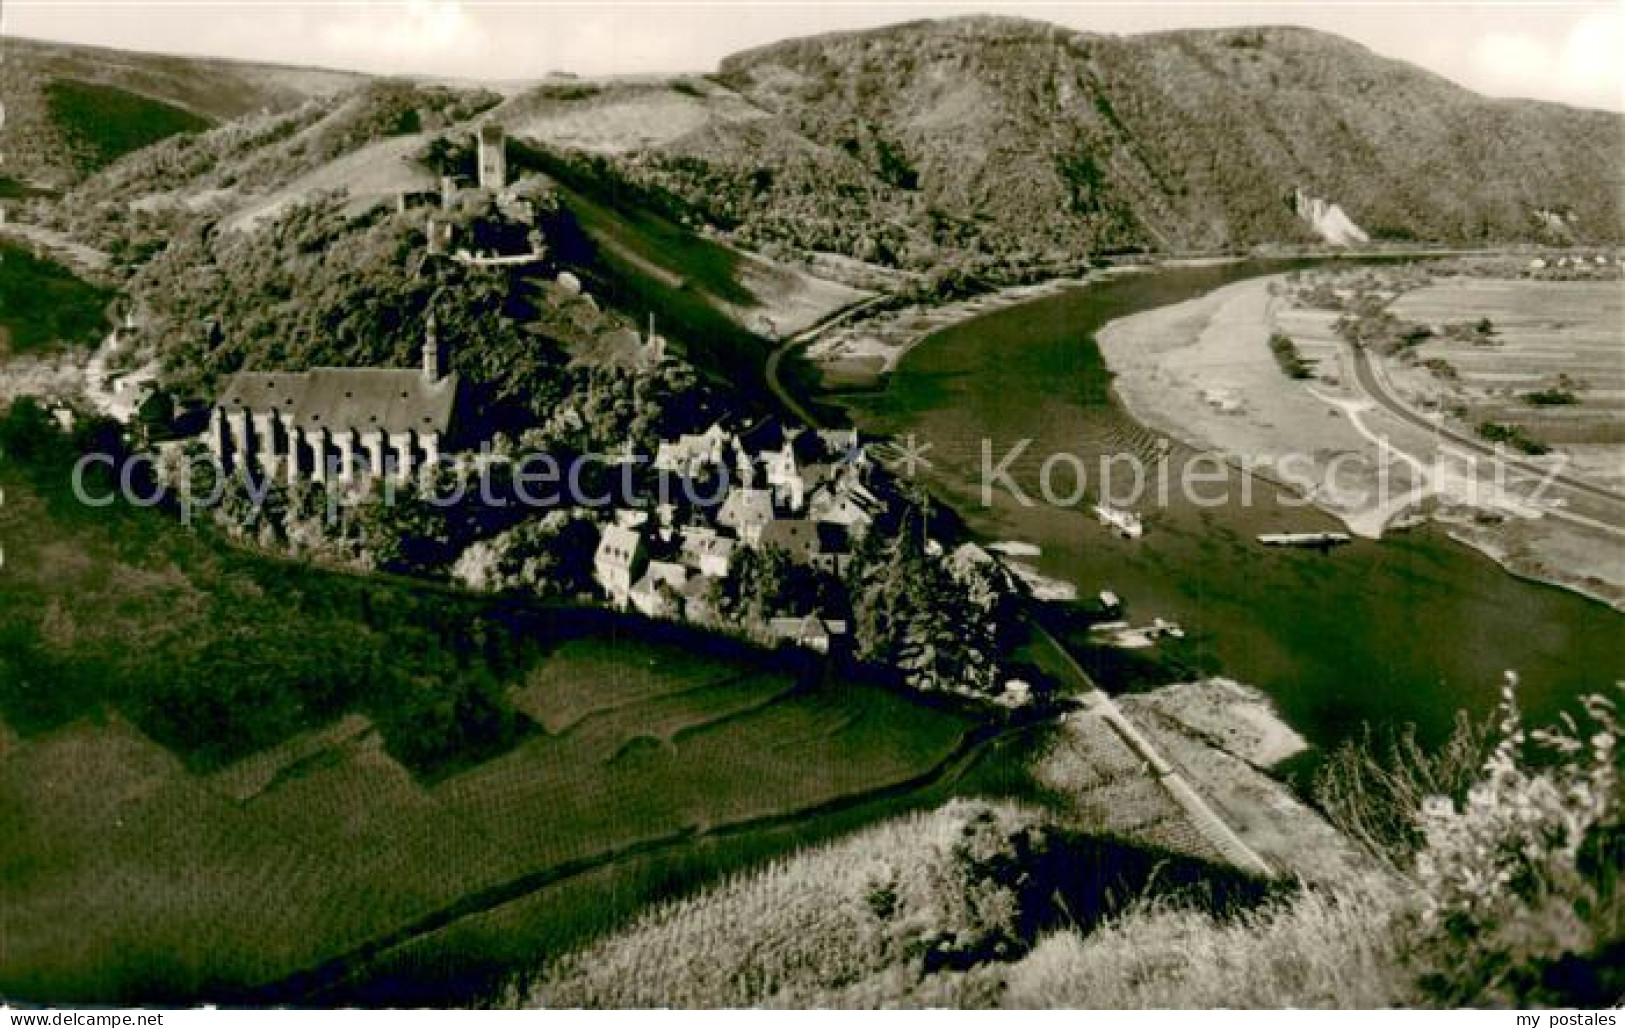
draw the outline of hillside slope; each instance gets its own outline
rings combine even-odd
[[[284,111],[312,98],[328,96],[365,80],[359,74],[212,59],[145,54],[81,45],[8,38],[0,42],[5,58],[0,64],[0,94],[5,96],[6,116],[0,131],[0,150],[7,154],[7,175],[33,184],[62,189],[125,154],[179,132],[193,131],[263,110]]]
[[[629,177],[690,204],[695,217],[731,230],[742,243],[832,250],[887,263],[922,266],[950,254],[1051,257],[1118,248],[1200,249],[1315,240],[1314,226],[1297,212],[1297,192],[1335,206],[1373,237],[1474,243],[1529,239],[1612,241],[1625,237],[1620,203],[1625,120],[1614,114],[1528,101],[1493,100],[1334,36],[1297,28],[1183,31],[1124,37],[1091,35],[1022,19],[971,17],[787,41],[727,57],[701,97],[661,131],[608,139],[605,125],[590,140],[597,152],[615,153]],[[536,98],[514,128],[562,146],[577,143],[584,105],[604,103],[597,91],[578,89]],[[635,123],[623,94],[616,115],[620,124]]]

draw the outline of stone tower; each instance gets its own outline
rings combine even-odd
[[[494,122],[487,122],[480,127],[478,135],[478,178],[480,188],[499,193],[506,185],[505,139],[502,127]]]

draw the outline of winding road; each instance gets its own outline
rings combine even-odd
[[[783,407],[807,425],[817,426],[821,420],[783,385],[780,372],[783,359],[794,350],[809,344],[826,331],[845,323],[891,299],[887,294],[877,294],[834,311],[813,325],[787,338],[768,355],[764,370],[765,379],[771,391]]]
[[[1538,480],[1545,481],[1547,494],[1557,494],[1571,509],[1577,501],[1607,523],[1625,528],[1625,496],[1592,482],[1576,478],[1540,464],[1511,456],[1484,441],[1451,428],[1408,405],[1395,394],[1379,367],[1365,348],[1351,345],[1355,377],[1361,389],[1374,401],[1391,414],[1406,423],[1437,435],[1466,450],[1489,458]]]

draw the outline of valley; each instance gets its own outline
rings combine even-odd
[[[1487,97],[1323,31],[1271,26],[1108,35],[981,14],[786,40],[731,54],[709,72],[586,78],[558,71],[496,83],[134,53],[6,38],[0,211],[0,998],[117,1004],[623,1006],[1586,1005],[1615,984],[1619,891],[1575,854],[1618,843],[1617,720],[1594,695],[1625,678],[1625,366],[1618,113]],[[1585,837],[1528,856],[1578,913],[1551,929],[1511,896],[1462,884],[1507,809]],[[1509,953],[1472,950],[1495,932],[1433,933],[1426,913],[1485,900],[1518,931]],[[1491,748],[1521,724],[1569,732],[1553,760]],[[535,465],[558,491],[531,500]]]

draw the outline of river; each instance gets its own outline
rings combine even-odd
[[[1175,445],[1161,462],[1175,485],[1168,502],[1140,501],[1147,531],[1141,540],[1120,540],[1090,513],[1094,493],[1065,507],[1040,500],[1039,467],[1052,453],[1070,454],[1052,465],[1052,493],[1071,494],[1078,463],[1094,478],[1101,454],[1130,452],[1155,463],[1162,443],[1117,404],[1093,333],[1112,319],[1194,297],[1239,279],[1290,269],[1286,262],[1248,262],[1221,266],[1168,269],[1119,277],[982,315],[941,330],[910,351],[881,390],[839,397],[860,428],[925,446],[922,479],[984,539],[1022,540],[1043,548],[1034,562],[1043,573],[1075,583],[1086,597],[1109,587],[1124,598],[1131,621],[1171,617],[1187,629],[1187,639],[1171,645],[1173,661],[1256,684],[1270,694],[1287,720],[1322,748],[1355,736],[1363,726],[1414,723],[1425,740],[1446,733],[1458,708],[1480,715],[1494,707],[1506,668],[1521,674],[1520,704],[1535,718],[1546,719],[1581,695],[1625,679],[1625,620],[1611,609],[1565,591],[1517,579],[1432,527],[1321,552],[1262,548],[1254,539],[1258,532],[1336,530],[1335,521],[1258,479],[1243,482],[1240,472],[1199,494],[1229,493],[1228,501],[1209,508],[1178,490],[1181,466],[1193,455]],[[1010,477],[1034,505],[1025,507],[1010,489],[995,488],[984,504],[985,468],[1003,461],[1025,440],[1032,441],[1011,464]]]

